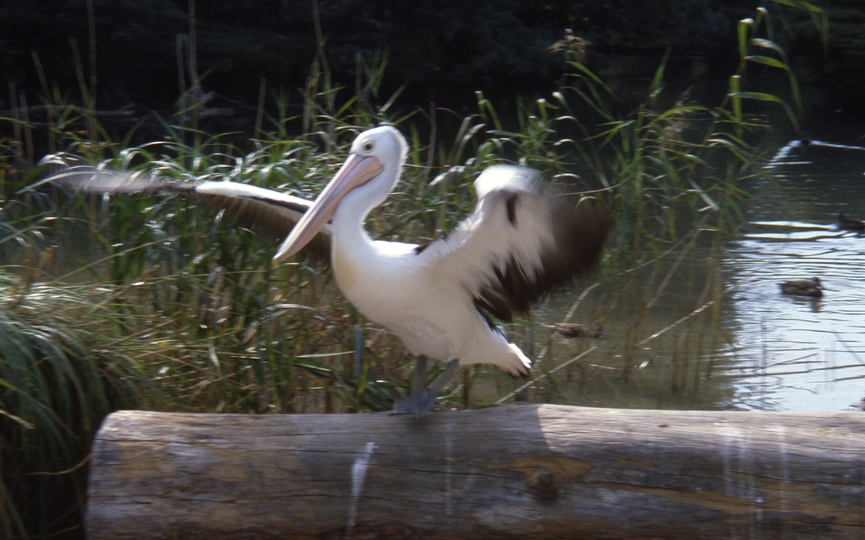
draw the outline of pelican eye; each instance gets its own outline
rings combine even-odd
[[[363,143],[362,150],[365,152],[370,152],[373,150],[374,144],[370,141]]]

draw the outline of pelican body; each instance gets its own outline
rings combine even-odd
[[[353,144],[347,162],[292,231],[273,259],[275,263],[298,252],[323,224],[332,218],[332,265],[336,281],[346,298],[370,319],[398,335],[413,354],[442,361],[458,360],[459,364],[491,363],[513,376],[527,376],[532,362],[496,328],[486,312],[511,321],[511,310],[525,310],[535,297],[593,263],[599,254],[609,229],[609,220],[594,208],[573,208],[542,191],[533,171],[513,166],[493,166],[482,173],[473,186],[479,199],[474,212],[451,233],[424,246],[371,239],[362,224],[368,213],[386,199],[399,179],[408,149],[404,137],[393,127],[379,127],[360,134]]]

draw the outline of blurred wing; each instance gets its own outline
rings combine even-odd
[[[278,240],[284,240],[297,221],[313,205],[309,200],[238,182],[218,181],[183,182],[143,173],[132,173],[82,166],[75,166],[60,172],[41,182],[37,186],[47,182],[57,184],[73,190],[88,193],[151,193],[161,191],[173,191],[190,195],[216,209],[224,209],[228,215],[233,216],[241,226],[259,228]],[[331,230],[327,224],[306,249],[329,259]]]
[[[519,167],[499,165],[486,169],[474,183],[478,201],[473,213],[448,234],[415,250],[438,279],[458,280],[469,291],[478,306],[504,321],[511,321],[513,311],[525,312],[541,295],[590,267],[597,261],[613,222],[594,200],[554,195],[543,191],[535,171]]]
[[[223,209],[243,226],[260,228],[280,241],[284,240],[300,218],[312,205],[311,201],[279,192],[247,184],[232,182],[211,182],[198,183],[193,190],[196,197],[207,202],[208,206]],[[331,227],[328,223],[305,248],[329,260],[330,250]],[[185,184],[179,183],[174,186],[181,186]]]

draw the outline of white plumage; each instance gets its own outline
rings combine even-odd
[[[376,206],[382,203],[395,186],[405,160],[406,144],[401,134],[393,127],[381,127],[361,133],[352,146],[348,161],[286,240],[274,258],[276,262],[302,249],[305,238],[315,231],[315,223],[322,223],[332,216],[332,264],[338,285],[347,298],[365,315],[400,336],[413,354],[443,361],[458,359],[460,364],[489,363],[513,375],[527,375],[532,362],[496,329],[482,309],[486,309],[507,320],[512,309],[527,309],[527,303],[555,284],[583,269],[596,259],[609,229],[609,221],[597,209],[568,204],[542,191],[533,171],[520,167],[500,165],[485,170],[473,185],[479,198],[475,211],[451,233],[425,246],[374,240],[363,229],[364,218]]]

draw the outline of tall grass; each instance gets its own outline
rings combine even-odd
[[[91,440],[103,417],[112,410],[149,405],[141,390],[151,384],[146,375],[126,358],[100,346],[105,335],[95,301],[105,296],[106,289],[92,285],[87,287],[31,282],[28,273],[16,276],[7,271],[0,273],[0,402],[0,434],[3,451],[3,480],[0,484],[0,525],[7,537],[16,537],[26,532],[42,537],[78,523],[79,501],[83,500],[85,462]]]
[[[84,163],[188,180],[237,180],[313,198],[341,163],[356,132],[381,123],[398,124],[411,143],[405,177],[391,198],[372,215],[367,225],[375,236],[410,241],[426,240],[453,226],[471,208],[473,178],[490,164],[508,159],[537,169],[568,190],[593,190],[615,210],[618,226],[609,251],[608,268],[627,266],[621,290],[628,295],[644,286],[645,297],[626,308],[633,311],[624,349],[632,352],[645,332],[642,322],[680,264],[662,273],[651,263],[669,253],[696,258],[696,245],[708,234],[713,261],[743,221],[741,179],[759,172],[759,154],[748,145],[748,134],[763,126],[760,117],[747,114],[747,102],[780,103],[769,95],[743,89],[747,67],[755,63],[786,71],[794,97],[799,95],[786,58],[752,53],[781,50],[763,33],[770,27],[764,10],[753,19],[742,23],[741,62],[723,102],[713,108],[690,102],[687,92],[672,98],[664,94],[665,60],[661,62],[640,106],[624,113],[613,108],[613,90],[583,64],[572,59],[565,83],[547,99],[518,102],[516,110],[503,114],[478,91],[476,112],[465,117],[444,109],[402,112],[394,96],[379,96],[387,55],[361,61],[354,95],[343,101],[328,72],[323,42],[302,94],[303,115],[288,117],[285,94],[275,94],[276,115],[263,115],[262,135],[241,150],[231,134],[211,136],[168,121],[160,119],[166,139],[133,147],[134,128],[117,141],[90,114],[76,117],[57,92],[43,98],[57,106],[53,137],[66,147],[37,166],[21,166],[21,139],[0,141],[6,160],[0,235],[0,432],[3,473],[0,482],[0,530],[6,536],[52,537],[80,525],[87,456],[91,439],[104,414],[119,408],[252,413],[385,410],[405,387],[411,359],[397,338],[370,324],[340,296],[327,269],[315,260],[302,258],[272,270],[273,242],[179,196],[92,197],[26,188],[56,166]],[[716,340],[724,288],[720,265],[714,265],[705,282],[688,296],[701,310],[683,322]],[[677,361],[672,365],[671,386],[682,386],[697,370]],[[537,323],[527,322],[509,329],[531,350]],[[462,406],[473,403],[469,391],[480,368],[472,368],[462,380]],[[653,268],[647,282],[636,282],[641,267]],[[619,373],[628,378],[632,364],[625,354]],[[454,133],[442,136],[443,124],[456,120]],[[79,134],[75,123],[87,120],[87,131]],[[546,389],[556,395],[555,379],[549,378]],[[504,377],[496,385],[513,388]],[[91,94],[82,80],[85,102]]]

